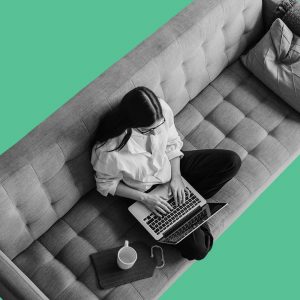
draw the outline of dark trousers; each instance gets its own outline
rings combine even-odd
[[[222,188],[224,184],[228,182],[238,171],[242,162],[240,157],[235,151],[224,149],[199,149],[201,150],[182,151],[184,155],[180,162],[181,175],[206,199],[210,198]],[[180,250],[182,256],[190,260],[194,259],[199,260],[204,258],[210,250],[213,244],[213,237],[210,231],[208,224],[204,223],[190,235],[174,246]]]

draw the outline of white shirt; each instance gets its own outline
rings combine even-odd
[[[125,135],[125,133],[117,137],[109,139],[101,148],[97,142],[92,148],[91,162],[95,171],[94,177],[96,181],[97,192],[98,191],[105,196],[109,193],[114,196],[118,183],[122,180],[127,185],[135,189],[142,191],[146,191],[153,185],[168,182],[171,178],[171,167],[170,160],[178,156],[182,158],[184,154],[181,150],[183,143],[180,138],[174,124],[174,116],[172,110],[165,100],[159,98],[162,107],[162,111],[166,121],[154,131],[158,133],[155,135],[144,135],[133,129],[131,137],[123,148],[119,151],[105,152],[109,150],[113,149],[119,145]],[[150,139],[151,153],[146,150],[146,139]]]

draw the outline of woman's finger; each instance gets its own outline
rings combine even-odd
[[[182,204],[182,199],[181,190],[179,189],[178,188],[177,192],[180,205]]]
[[[170,212],[170,210],[167,205],[163,202],[160,203],[160,204],[162,208],[163,209],[167,211],[168,212]]]
[[[177,190],[175,189],[172,190],[173,194],[173,198],[174,196],[176,207],[178,204]]]
[[[168,202],[166,202],[169,208],[172,210],[174,209],[172,205]]]
[[[187,196],[189,199],[190,195],[190,191],[186,186],[185,189],[187,192]]]
[[[172,210],[173,209],[172,205],[168,202],[169,198],[167,197],[163,199],[166,199],[164,202],[165,205],[168,205],[166,206]],[[162,196],[162,198],[163,198],[163,197]]]
[[[183,188],[181,191],[181,192],[183,200],[183,202],[184,204],[186,199],[185,198],[185,192]]]
[[[165,214],[166,213],[161,207],[157,206],[156,209],[157,210],[162,213]]]
[[[155,215],[159,216],[157,217],[162,217],[162,215],[157,212],[155,211],[157,210],[152,211],[156,214]]]

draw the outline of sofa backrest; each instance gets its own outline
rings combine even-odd
[[[127,92],[137,86],[143,85],[151,89],[160,97],[166,100],[176,114],[203,89],[229,64],[235,61],[245,49],[259,39],[262,31],[262,0],[199,0],[193,2],[147,39],[103,73],[12,147],[0,156],[0,249],[11,259],[25,249],[48,229],[61,217],[85,194],[95,188],[94,172],[90,163],[90,151],[89,144],[99,120],[104,113],[118,103]],[[108,201],[103,199],[99,193],[99,201]]]

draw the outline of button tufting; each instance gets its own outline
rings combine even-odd
[[[245,7],[242,11],[242,13],[249,8],[247,7]]]
[[[162,80],[161,82],[160,80],[160,85],[164,82],[168,80]]]

